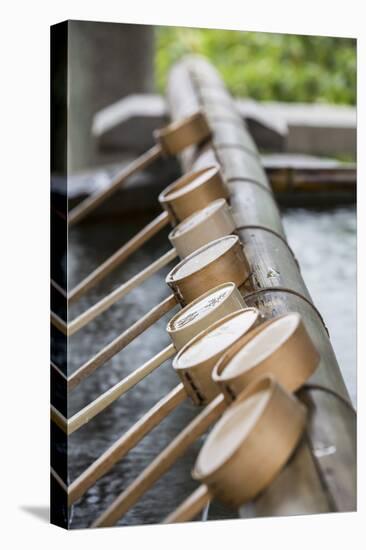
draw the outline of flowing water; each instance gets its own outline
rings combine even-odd
[[[316,211],[288,209],[282,214],[289,242],[300,263],[304,279],[316,304],[324,317],[352,400],[356,403],[356,281],[356,230],[355,209],[347,207],[329,211]],[[179,382],[168,361],[161,367],[81,429],[69,437],[69,482],[71,482],[145,412]],[[136,447],[73,506],[70,528],[87,527],[196,414],[197,409],[187,400],[147,436]],[[155,275],[70,339],[69,356],[69,374],[170,293],[163,279],[169,270],[169,266]],[[168,319],[174,314],[172,310],[69,394],[68,416],[73,414],[170,343],[165,328]],[[148,219],[139,218],[121,223],[84,224],[71,230],[69,236],[69,288],[71,288],[136,232]],[[202,440],[196,443],[187,453],[135,506],[118,524],[123,525],[158,523],[197,486],[189,475]],[[169,231],[164,230],[141,249],[112,275],[91,291],[69,310],[69,320],[74,317],[169,249],[167,235]],[[208,517],[212,519],[236,517],[234,513],[217,504],[210,506]]]
[[[352,401],[356,406],[356,209],[351,207],[347,207],[326,211],[314,211],[295,209],[285,211],[283,215],[283,221],[288,240],[298,259],[304,280],[316,305],[323,317],[329,331],[332,344],[334,349]]]

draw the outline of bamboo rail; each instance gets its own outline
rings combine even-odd
[[[252,270],[253,291],[244,296],[247,304],[256,307],[268,318],[291,311],[299,312],[321,356],[321,365],[310,381],[330,391],[315,391],[306,386],[299,393],[301,399],[306,402],[311,412],[307,427],[305,440],[294,458],[277,479],[253,504],[256,516],[281,516],[286,502],[286,514],[315,513],[326,511],[350,511],[356,509],[356,427],[355,416],[351,407],[345,407],[343,399],[349,399],[326,329],[318,312],[313,304],[294,257],[286,241],[278,209],[264,171],[260,167],[257,154],[247,146],[248,132],[219,76],[210,64],[203,59],[190,57],[176,65],[171,72],[168,87],[168,96],[172,117],[178,119],[199,108],[204,111],[212,133],[212,145],[192,149],[183,153],[180,158],[185,171],[219,162],[229,186],[234,217],[239,235]],[[335,448],[336,452],[321,455],[315,451],[320,442],[326,448]]]
[[[266,168],[266,172],[269,178],[272,188],[275,192],[280,194],[286,192],[303,192],[307,193],[322,192],[337,193],[341,192],[351,194],[355,192],[357,171],[356,166],[351,163],[345,166],[341,165],[334,167],[305,166],[295,167],[274,167]]]

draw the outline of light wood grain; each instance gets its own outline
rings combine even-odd
[[[83,426],[104,410],[117,399],[123,395],[166,361],[175,354],[175,349],[172,343],[151,359],[135,370],[118,383],[97,398],[71,417],[68,421],[68,434],[70,435]]]
[[[159,258],[154,262],[131,278],[126,282],[122,284],[102,299],[69,323],[68,328],[68,334],[72,335],[92,321],[115,304],[130,292],[163,267],[167,265],[178,256],[174,249],[172,249]]]
[[[67,420],[52,404],[50,408],[51,417],[51,421],[60,428],[63,432],[67,434]]]
[[[146,435],[155,427],[179,405],[186,399],[186,393],[182,384],[180,384],[165,396],[151,409],[146,413],[124,434],[76,479],[69,487],[68,496],[68,501],[69,505],[73,504],[78,499],[119,461]]]
[[[222,414],[226,407],[226,405],[222,394],[220,394],[191,422],[183,429],[180,433],[125,490],[120,496],[116,498],[103,514],[102,514],[93,522],[92,527],[110,526],[115,524],[139,499],[175,462],[178,458],[184,454],[187,450],[208,428]]]
[[[194,518],[210,501],[212,497],[208,488],[206,485],[200,485],[185,501],[170,514],[166,517],[163,523],[167,524],[172,523],[186,522]]]
[[[132,341],[174,307],[177,303],[175,297],[173,295],[169,296],[159,304],[153,308],[130,327],[101,350],[96,355],[90,359],[68,378],[68,391],[74,389],[79,383],[123,349]]]
[[[223,179],[218,166],[214,165],[203,169],[198,169],[190,172],[180,177],[162,191],[159,195],[158,199],[161,205],[169,214],[174,223],[179,223],[219,198],[228,198],[229,194],[228,188]]]
[[[51,311],[50,315],[51,319],[51,324],[58,330],[63,334],[66,336],[68,335],[68,330],[67,323],[63,320],[57,315],[53,312]]]
[[[201,247],[216,239],[232,234],[235,230],[235,224],[231,214],[230,207],[225,199],[221,198],[211,202],[204,208],[194,213],[179,224],[171,231],[168,237],[181,259],[183,259]]]
[[[101,281],[128,258],[133,253],[169,223],[169,216],[167,212],[163,212],[155,218],[104,262],[69,292],[68,297],[69,303],[74,302]]]
[[[250,274],[249,267],[237,235],[230,235],[208,243],[183,260],[172,269],[166,278],[166,282],[183,305],[189,303],[217,285],[227,282],[234,282],[238,287],[246,282]],[[212,255],[209,262],[201,264],[202,253],[207,250],[211,251]],[[193,264],[193,268],[187,268],[188,272],[186,275],[180,275],[185,267]]]
[[[83,219],[117,191],[128,178],[135,173],[142,170],[160,157],[162,153],[162,149],[160,145],[156,144],[143,154],[132,162],[115,176],[107,187],[87,198],[70,211],[68,217],[68,224],[71,226],[79,222]]]

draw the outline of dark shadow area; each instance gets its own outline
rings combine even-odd
[[[20,506],[20,509],[44,522],[49,523],[50,521],[50,511],[49,506]]]

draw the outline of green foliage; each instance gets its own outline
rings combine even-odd
[[[157,27],[156,32],[156,81],[158,90],[164,93],[168,71],[172,64],[186,54],[193,53],[204,55],[216,66],[231,92],[238,96],[248,96],[258,100],[265,100],[356,104],[356,41],[352,39],[234,31],[167,27]]]

